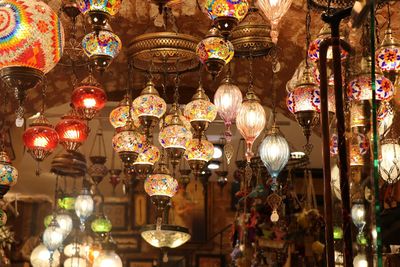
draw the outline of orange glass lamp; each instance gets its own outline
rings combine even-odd
[[[52,70],[61,58],[64,46],[64,31],[60,20],[56,13],[48,5],[41,1],[21,0],[5,0],[0,2],[1,25],[0,36],[0,77],[7,86],[16,92],[17,101],[18,99],[20,106],[16,117],[22,121],[18,126],[22,126],[23,121],[23,110],[22,106],[26,95],[27,90],[34,87],[43,79],[43,75]]]
[[[24,144],[28,151],[31,155],[36,161],[43,161],[46,157],[50,155],[58,144],[59,138],[57,131],[53,127],[44,115],[40,113],[39,117],[34,120],[24,132],[23,137]]]
[[[71,111],[62,117],[60,122],[56,125],[55,129],[58,134],[60,144],[68,151],[76,151],[86,140],[88,136],[90,130],[85,122],[81,118],[73,108]]]
[[[194,136],[194,138],[188,142],[186,146],[185,157],[196,179],[200,176],[202,170],[213,157],[214,151],[214,147],[212,143],[207,140],[203,134],[201,137]]]
[[[160,156],[160,152],[158,148],[150,143],[146,143],[143,148],[141,152],[136,160],[133,164],[132,167],[136,174],[140,177],[145,177],[153,172],[154,164],[158,161]]]
[[[72,92],[71,101],[74,107],[81,116],[90,121],[105,105],[107,101],[107,96],[105,92],[100,85],[91,74],[86,78]]]

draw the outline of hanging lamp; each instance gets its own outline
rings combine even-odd
[[[131,118],[135,127],[138,128],[140,127],[140,122],[135,108],[131,106],[131,111],[130,113],[130,107],[129,109],[131,101],[128,93],[123,96],[125,97],[119,102],[119,103],[116,108],[114,108],[111,112],[109,116],[109,120],[112,126],[117,129],[118,128],[125,126],[127,121],[129,117]]]
[[[84,231],[85,227],[85,223],[89,217],[93,214],[94,206],[94,201],[90,192],[87,188],[83,188],[80,193],[77,197],[75,201],[75,212],[78,217],[80,220],[81,225],[80,227],[81,231]]]
[[[123,267],[123,264],[121,259],[117,253],[114,251],[117,249],[117,245],[115,243],[111,238],[112,237],[108,237],[106,241],[102,244],[102,250],[98,256],[96,258],[93,263],[93,267],[103,267],[107,266],[112,267]]]
[[[89,153],[89,158],[92,164],[88,169],[88,175],[92,178],[93,182],[97,185],[102,182],[104,178],[108,173],[108,169],[105,164],[107,160],[106,149],[103,133],[103,129],[99,128],[96,133],[92,146]]]
[[[139,177],[144,178],[148,175],[152,173],[154,168],[154,164],[159,160],[160,154],[158,147],[146,141],[141,152],[136,160],[133,164],[132,167],[134,171]]]
[[[12,166],[11,161],[6,151],[2,150],[4,151],[0,151],[0,199],[2,199],[7,192],[8,192],[10,188],[16,184],[18,179],[18,170],[14,167]],[[3,143],[4,145],[4,141],[3,139]]]
[[[110,17],[116,15],[120,9],[122,0],[103,0],[99,1],[85,0],[77,0],[78,7],[82,14],[88,14],[90,18],[90,21],[96,31],[105,27],[109,21]]]
[[[198,136],[195,134],[192,140],[189,141],[186,146],[185,157],[196,179],[200,176],[203,169],[207,164],[213,157],[214,151],[214,147],[212,143],[207,140],[205,135]]]
[[[50,262],[51,257],[51,253],[46,247],[46,246],[41,243],[33,249],[31,254],[30,257],[30,264],[34,267],[51,267]],[[57,250],[53,253],[52,258],[52,263],[54,266],[58,266],[60,262],[60,254]]]
[[[380,148],[381,150],[379,162],[379,172],[380,176],[385,182],[389,184],[393,184],[397,182],[400,178],[400,146],[396,139],[387,139],[381,140],[381,144]]]

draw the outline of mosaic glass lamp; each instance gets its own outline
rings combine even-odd
[[[208,72],[215,78],[221,71],[225,65],[229,63],[232,59],[234,55],[234,48],[231,42],[224,39],[217,28],[213,26],[209,31],[205,38],[197,45],[196,52],[198,56],[200,61],[205,65]]]
[[[10,188],[16,184],[18,179],[18,170],[14,167],[11,165],[11,161],[8,155],[5,151],[0,151],[0,198],[4,198],[2,197],[8,192]]]
[[[50,155],[56,147],[58,143],[59,139],[58,133],[56,131],[44,115],[41,113],[38,118],[35,119],[24,132],[23,137],[24,144],[28,151],[31,155],[36,161],[43,161],[46,157]]]
[[[117,56],[122,48],[122,43],[119,37],[110,30],[101,30],[98,32],[95,31],[87,34],[82,40],[82,47],[84,52],[89,59],[93,67],[102,72],[110,65],[112,60]]]
[[[119,102],[118,106],[111,111],[109,118],[109,120],[112,126],[117,129],[118,128],[125,126],[129,116],[129,113],[130,99],[128,95],[125,95],[123,99]],[[138,128],[140,126],[140,122],[136,111],[132,106],[130,116],[133,122],[134,127]]]
[[[62,116],[61,120],[55,127],[56,132],[58,133],[59,139],[60,144],[68,151],[76,151],[86,140],[90,131],[86,123],[85,123],[74,109],[71,109],[70,112],[63,116]]]
[[[400,71],[400,42],[393,37],[392,29],[388,28],[385,32],[384,38],[382,42],[378,48],[376,54],[376,63],[380,68],[384,72],[396,72]]]
[[[246,15],[249,9],[249,0],[206,0],[205,3],[205,8],[209,16],[223,33],[229,34],[229,33]]]
[[[101,236],[103,236],[112,231],[112,225],[111,221],[103,214],[99,214],[101,215],[95,217],[97,218],[93,220],[91,224],[91,228],[93,232],[100,235]]]
[[[91,120],[105,105],[107,101],[107,96],[105,92],[100,85],[91,74],[81,82],[72,92],[71,101],[74,107],[81,116],[86,119]]]
[[[113,16],[117,14],[121,6],[122,0],[95,0],[97,1],[89,0],[77,0],[78,7],[82,14],[88,14],[91,20],[91,22],[95,29],[101,28],[105,26],[108,22],[111,16]]]
[[[138,157],[132,166],[133,170],[140,176],[138,177],[146,177],[147,175],[152,173],[154,165],[159,159],[160,155],[160,152],[157,146],[153,145],[149,143],[146,143],[143,148],[141,152],[142,153],[139,153]]]
[[[204,135],[198,137],[195,135],[192,140],[189,141],[186,146],[185,157],[196,179],[200,176],[202,170],[213,157],[214,151],[214,147],[212,143],[208,141]]]

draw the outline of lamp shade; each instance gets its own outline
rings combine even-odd
[[[71,97],[71,101],[75,109],[79,112],[81,116],[90,121],[104,106],[107,101],[107,97],[105,91],[101,87],[101,86],[95,79],[92,75],[90,75],[82,81],[74,90]]]
[[[277,178],[282,169],[286,166],[290,156],[290,149],[288,143],[277,127],[273,126],[272,130],[269,132],[261,144],[259,148],[259,154],[261,159],[268,171],[272,178]]]
[[[217,113],[217,108],[210,100],[206,94],[202,86],[199,86],[196,93],[193,97],[191,102],[190,102],[185,106],[184,113],[191,123],[198,121],[203,121],[209,123],[215,120]]]
[[[89,12],[98,11],[106,13],[112,16],[118,13],[119,10],[121,6],[122,0],[95,0],[97,1],[89,0],[79,0],[75,1],[77,2],[79,9],[83,14],[85,14]]]
[[[5,0],[0,2],[0,12],[1,16],[0,25],[0,69],[11,67],[25,67],[37,70],[45,74],[49,72],[58,62],[62,55],[64,44],[64,33],[62,25],[57,13],[52,10],[48,5],[41,1],[21,0]]]
[[[180,226],[162,224],[158,230],[157,225],[153,224],[154,225],[147,225],[142,228],[141,235],[144,240],[152,246],[158,248],[176,248],[182,245],[188,241],[191,237],[188,229]]]
[[[144,188],[146,192],[150,197],[155,196],[162,196],[173,197],[176,193],[178,190],[178,184],[177,180],[168,174],[161,173],[157,173],[155,170],[155,173],[147,177],[144,183]]]
[[[120,257],[112,250],[103,250],[99,255],[94,261],[93,263],[93,267],[123,267],[122,261]]]
[[[146,140],[145,136],[141,134],[134,128],[133,123],[130,119],[125,126],[119,129],[119,130],[114,136],[112,140],[112,144],[114,149],[120,156],[124,163],[128,163],[129,159],[125,162],[123,156],[128,153],[133,153],[136,155],[132,162],[136,160],[137,156],[141,151],[144,145]]]
[[[207,0],[205,3],[205,8],[210,18],[215,21],[219,28],[224,31],[230,31],[240,21],[245,17],[249,9],[249,4],[248,0],[237,0],[233,1],[229,0]]]
[[[59,141],[67,151],[75,151],[85,142],[87,138],[89,133],[89,129],[87,125],[76,112],[73,108],[71,111],[62,117],[60,122],[56,125],[55,129],[59,137]]]
[[[99,234],[111,232],[112,228],[112,224],[110,220],[104,215],[100,215],[102,216],[98,216],[91,224],[91,228],[94,233],[99,233]]]
[[[94,209],[94,201],[89,191],[89,190],[84,188],[78,196],[75,201],[75,209],[76,215],[80,218],[81,222],[85,222],[92,214]]]
[[[391,27],[385,31],[385,35],[383,40],[376,52],[376,63],[381,70],[386,72],[395,71],[400,71],[400,43],[393,37]]]
[[[109,119],[110,122],[114,128],[119,128],[125,126],[127,121],[129,117],[129,112],[130,100],[128,95],[125,95],[116,108],[113,109],[110,114]],[[137,111],[132,106],[130,116],[133,123],[134,127],[138,128],[140,126],[140,122],[138,117],[137,115]]]
[[[0,151],[0,186],[3,186],[9,188],[4,192],[0,192],[1,194],[2,195],[6,193],[10,187],[14,186],[17,182],[18,178],[18,170],[14,167],[11,165],[11,161],[8,155],[5,151]]]
[[[150,144],[146,143],[148,144],[144,145],[142,150],[139,154],[134,164],[149,164],[153,165],[159,160],[160,156],[160,151],[157,146]]]
[[[72,219],[70,215],[64,211],[57,213],[56,218],[55,218],[64,236],[64,239],[69,235],[73,227],[73,223]]]
[[[43,234],[43,243],[47,249],[51,252],[53,252],[59,248],[62,244],[64,240],[64,235],[63,231],[59,226],[59,225],[55,219],[53,218],[51,223],[50,224],[45,230]]]
[[[186,128],[180,118],[178,111],[177,105],[175,103],[173,108],[171,121],[164,127],[162,129],[159,135],[159,141],[161,145],[165,148],[172,148],[185,149],[187,143],[192,137],[191,131]]]
[[[159,94],[152,81],[148,81],[145,88],[142,91],[140,95],[133,102],[133,106],[137,112],[138,117],[148,116],[153,117],[159,119],[165,114],[167,107],[165,100],[159,96]]]
[[[59,264],[60,258],[60,254],[57,250],[51,255],[50,251],[47,249],[45,245],[41,244],[38,245],[38,246],[34,248],[30,256],[30,262],[33,267],[45,267],[58,266]],[[51,256],[52,258],[52,262],[50,262],[50,261]]]
[[[362,230],[366,223],[365,218],[366,212],[364,204],[360,203],[354,203],[351,209],[351,215],[354,225],[360,230]]]
[[[51,154],[57,145],[59,139],[58,134],[50,123],[43,114],[40,114],[38,118],[35,119],[23,133],[23,138],[24,144],[28,151],[32,156],[35,160],[40,161],[44,160],[47,156]]]
[[[396,183],[400,177],[400,146],[396,140],[392,139],[382,140],[381,147],[381,151],[379,163],[379,172],[382,179],[386,182],[390,184]]]
[[[199,138],[195,137],[193,139],[188,142],[186,146],[185,157],[188,161],[192,161],[194,160],[207,162],[211,160],[213,157],[214,151],[214,147],[212,143],[207,140],[203,139],[203,137],[200,141]]]
[[[182,113],[180,109],[178,109],[179,118],[185,128],[189,131],[191,130],[191,125],[189,119],[185,116]],[[173,114],[169,114],[165,116],[163,120],[160,121],[160,126],[159,124],[160,129],[162,129],[168,125],[172,124]]]

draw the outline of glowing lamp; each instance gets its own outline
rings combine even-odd
[[[215,93],[214,98],[214,103],[217,108],[219,116],[224,120],[225,128],[225,137],[228,143],[232,138],[231,126],[233,122],[235,122],[238,111],[242,103],[243,98],[242,93],[239,87],[233,83],[233,82],[229,74],[223,81]]]
[[[161,229],[157,229],[157,225],[153,224],[151,225],[147,225],[141,229],[141,235],[144,240],[152,246],[158,248],[176,248],[182,245],[188,241],[191,237],[188,229],[180,226],[170,225],[164,224],[159,227]]]
[[[400,146],[395,139],[384,139],[381,143],[381,153],[379,163],[379,172],[382,179],[386,182],[390,184],[394,184],[399,180],[400,176]]]
[[[154,164],[158,161],[160,156],[160,152],[157,146],[151,145],[153,144],[146,143],[143,148],[141,152],[136,160],[133,164],[133,168],[136,174],[137,173],[140,177],[144,177],[149,174],[153,171]]]
[[[245,140],[247,145],[246,156],[248,163],[253,155],[252,148],[254,142],[264,128],[266,123],[266,114],[264,109],[260,103],[259,98],[252,91],[248,91],[246,95],[241,106],[240,106],[236,120],[237,127],[239,131]]]
[[[78,7],[82,14],[88,14],[91,22],[95,29],[100,29],[107,25],[108,21],[109,21],[110,17],[116,15],[120,9],[122,0],[103,0],[99,1],[87,0],[77,0]]]
[[[245,17],[248,11],[249,7],[249,2],[246,0],[230,1],[232,0],[207,0],[205,3],[205,8],[209,16],[215,23],[221,31],[227,34]]]
[[[5,151],[0,151],[0,199],[8,192],[10,188],[16,184],[18,179],[18,170],[14,167],[11,165],[11,161],[8,155]]]
[[[365,216],[366,216],[366,212],[364,204],[360,203],[354,203],[351,210],[351,216],[354,224],[361,232],[366,223]]]
[[[94,208],[94,201],[88,189],[84,188],[81,192],[76,199],[75,204],[75,212],[79,219],[80,219],[81,225],[81,230],[83,231],[85,226],[84,224],[87,219],[92,215]]]
[[[64,267],[86,267],[88,266],[87,261],[83,258],[76,256],[72,256],[74,257],[67,258],[64,262]]]
[[[89,129],[87,125],[76,112],[73,108],[71,111],[62,117],[60,122],[56,125],[55,129],[59,137],[59,141],[67,151],[75,151],[85,142],[87,138],[89,133]]]
[[[201,84],[192,98],[192,101],[188,103],[185,107],[184,112],[185,116],[189,119],[190,123],[198,136],[201,136],[207,129],[210,123],[216,119],[217,113],[217,107],[211,102],[209,98],[206,94]]]
[[[50,252],[50,254],[53,254],[62,244],[64,240],[64,234],[57,221],[54,217],[53,218],[50,224],[45,230],[43,234],[43,243],[45,246]]]
[[[47,249],[45,245],[41,244],[38,245],[38,246],[34,248],[31,254],[30,258],[30,262],[33,267],[45,267],[58,266],[59,264],[60,258],[60,254],[56,249],[53,254]]]
[[[93,263],[93,267],[123,267],[122,261],[120,257],[116,254],[114,250],[104,250],[100,252],[100,254],[96,258]]]
[[[196,178],[200,177],[201,172],[206,165],[213,157],[214,151],[214,147],[212,143],[205,139],[204,135],[200,137],[200,138],[196,136],[191,140],[187,143],[185,154],[185,157],[192,171]]]
[[[353,266],[356,267],[367,267],[369,266],[368,261],[366,255],[362,253],[363,254],[358,254],[354,257],[353,262]]]
[[[69,211],[74,209],[75,202],[75,198],[67,195],[63,197],[58,199],[57,203],[59,208]]]
[[[106,94],[99,83],[95,79],[92,75],[90,75],[84,79],[72,93],[71,100],[74,107],[77,111],[84,119],[90,120],[102,109],[107,101],[107,97]]]
[[[69,235],[72,230],[73,226],[73,222],[71,216],[67,213],[64,211],[63,211],[56,214],[55,218],[64,236],[64,239]]]
[[[6,212],[4,210],[0,209],[0,227],[2,227],[6,225],[8,217],[7,216]]]
[[[61,58],[64,45],[64,33],[62,25],[57,13],[52,10],[48,5],[41,1],[21,0],[5,0],[0,2],[0,52],[1,56],[0,61],[0,77],[7,86],[16,91],[16,96],[22,106],[27,90],[36,86],[38,82],[42,80],[44,74],[52,70]],[[23,114],[23,109],[21,106],[17,117],[21,119]]]
[[[119,128],[125,126],[127,121],[129,117],[129,113],[130,99],[128,95],[125,95],[116,108],[113,109],[110,114],[109,119],[110,122],[114,128]],[[132,106],[130,116],[132,120],[135,127],[137,128],[140,126],[140,122],[135,109]]]
[[[96,218],[91,224],[91,228],[93,232],[99,234],[99,235],[103,235],[107,233],[111,232],[112,228],[112,223],[104,214],[97,217]]]
[[[84,52],[89,58],[90,63],[99,71],[103,71],[109,66],[111,62],[119,53],[122,47],[122,43],[119,37],[110,30],[102,30],[89,33],[83,37],[82,42],[82,47]]]
[[[382,71],[387,72],[398,72],[400,69],[400,43],[393,37],[391,28],[388,28],[385,32],[384,38],[376,53],[376,63]]]
[[[225,65],[229,63],[232,59],[234,55],[234,48],[231,42],[224,39],[221,35],[219,30],[216,27],[212,27],[204,39],[197,45],[196,52],[198,56],[200,61],[205,65],[208,72],[215,78],[221,71]]]
[[[57,132],[43,114],[40,114],[39,117],[34,120],[24,132],[23,137],[24,144],[28,151],[35,160],[39,161],[43,161],[47,156],[51,154],[57,145],[59,138]]]

